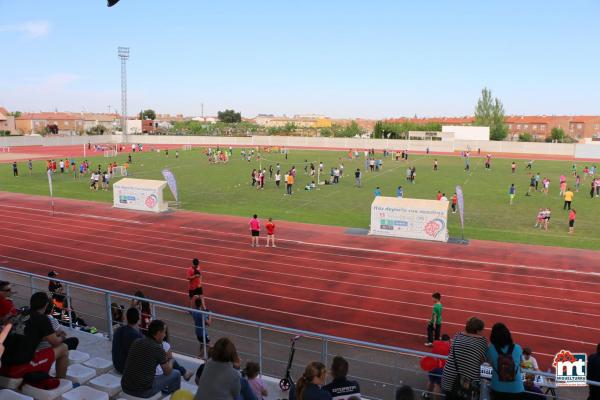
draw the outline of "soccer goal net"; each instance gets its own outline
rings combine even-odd
[[[113,176],[127,176],[127,169],[123,166],[116,166],[115,168],[114,166],[112,170]]]
[[[116,157],[118,153],[117,154],[117,150],[113,150],[115,149],[111,150],[105,150],[104,153],[104,157]]]
[[[192,150],[192,145],[188,144],[184,144],[182,147],[182,150]]]
[[[10,147],[8,146],[0,146],[0,152],[10,152]]]

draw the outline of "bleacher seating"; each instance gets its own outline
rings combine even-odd
[[[63,400],[109,400],[109,397],[107,393],[94,389],[88,386],[80,386],[62,395],[61,398]]]
[[[61,395],[73,389],[73,383],[69,380],[65,379],[61,379],[58,387],[54,389],[50,390],[39,389],[27,384],[23,386],[22,393],[28,396],[30,396],[37,400],[54,400],[59,399]]]
[[[0,399],[5,400],[35,400],[30,396],[28,396],[14,391],[9,389],[0,389]]]
[[[121,378],[115,375],[108,373],[95,377],[88,382],[89,386],[106,393],[112,398],[121,392]]]

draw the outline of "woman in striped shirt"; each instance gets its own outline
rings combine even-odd
[[[476,317],[472,317],[467,321],[465,332],[461,332],[454,336],[451,349],[446,363],[444,367],[442,378],[442,390],[445,392],[447,400],[453,399],[452,393],[458,374],[471,380],[478,387],[480,379],[480,366],[485,360],[487,352],[487,339],[481,335],[484,328],[484,322]]]

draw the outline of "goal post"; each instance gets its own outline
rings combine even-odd
[[[186,151],[191,150],[192,150],[192,145],[190,144],[185,144],[182,146],[182,150]]]
[[[113,176],[122,176],[120,177],[128,176],[127,173],[127,169],[123,166],[117,166],[112,168],[112,172]]]
[[[0,152],[10,152],[10,146],[0,146]]]
[[[111,150],[105,150],[104,153],[104,157],[109,158],[113,157],[111,158],[117,157],[118,153],[117,150],[113,149]]]

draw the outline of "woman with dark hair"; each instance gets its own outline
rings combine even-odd
[[[476,317],[472,317],[467,321],[465,331],[459,333],[454,336],[448,357],[443,369],[441,386],[446,395],[446,399],[450,400],[455,398],[454,393],[459,389],[460,383],[470,382],[468,390],[478,391],[480,379],[480,366],[485,361],[487,350],[487,340],[481,335],[484,329],[484,322]]]
[[[216,400],[234,400],[239,397],[241,390],[240,372],[235,369],[233,364],[239,362],[239,358],[235,346],[231,340],[227,338],[221,338],[213,346],[210,353],[211,358],[207,361],[198,381],[198,389],[193,400],[207,399]]]
[[[307,365],[303,374],[296,383],[296,400],[332,400],[331,395],[326,391],[320,388],[325,383],[326,373],[327,373],[326,366],[320,362],[312,362]]]
[[[112,318],[113,330],[115,330],[124,325],[124,307],[114,302],[112,303],[111,304],[111,314]]]
[[[496,323],[492,328],[490,336],[490,343],[487,353],[487,358],[492,366],[491,395],[491,400],[517,400],[521,398],[524,389],[520,363],[522,355],[522,347],[514,343],[509,329],[502,323]]]
[[[131,299],[131,307],[137,308],[140,312],[140,329],[144,332],[146,331],[149,325],[152,320],[152,314],[151,310],[150,303],[146,301],[135,299]],[[145,295],[139,290],[134,293],[135,297],[144,299]]]
[[[346,359],[340,356],[335,356],[332,361],[331,370],[331,374],[333,378],[332,382],[324,386],[323,389],[330,393],[333,399],[344,399],[349,398],[352,396],[356,396],[360,398],[360,387],[358,382],[349,380],[347,378],[349,367],[349,365]]]

